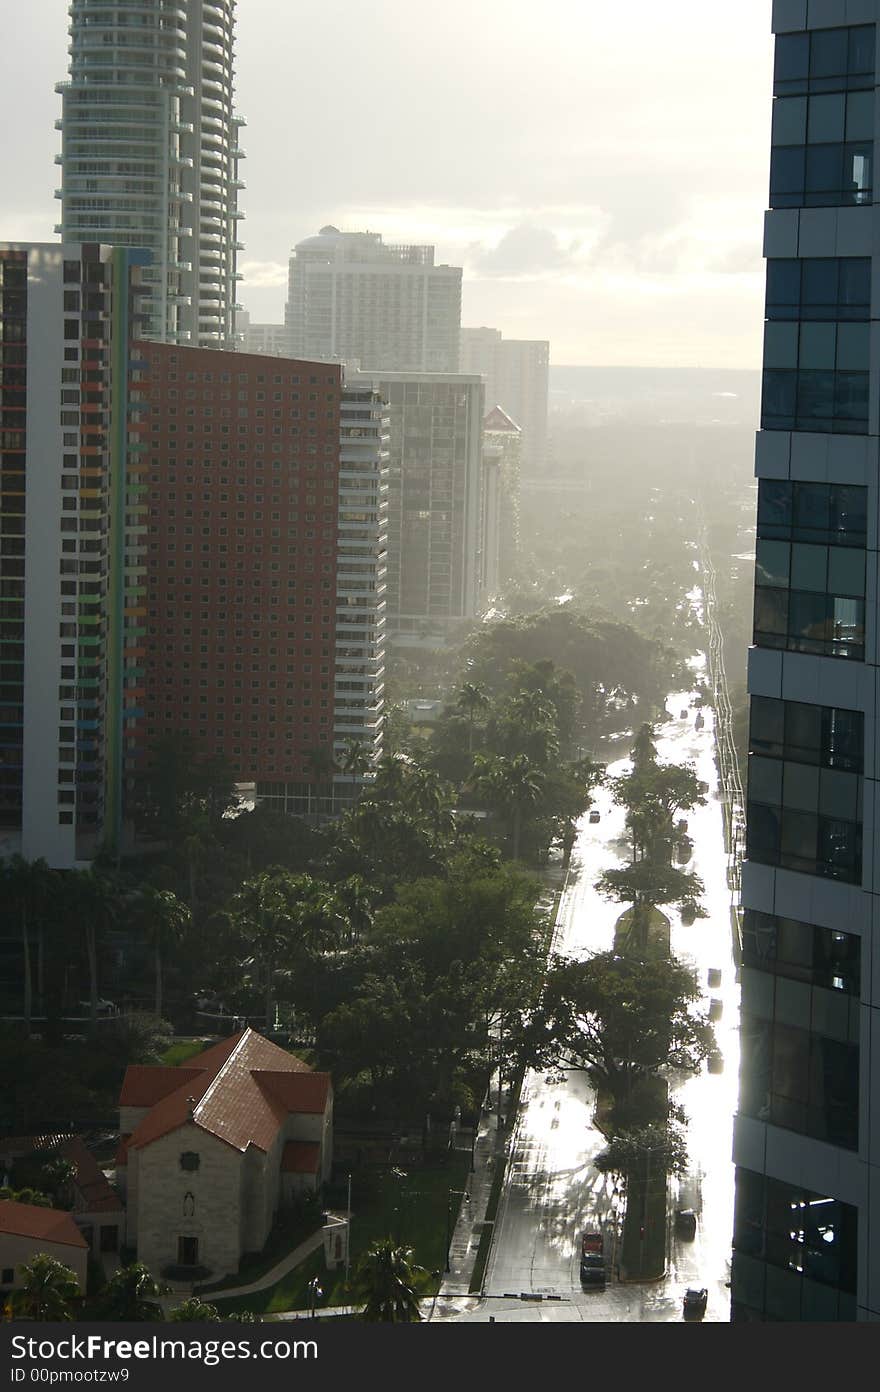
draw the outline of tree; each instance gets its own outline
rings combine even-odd
[[[613,1134],[605,1148],[594,1157],[593,1164],[600,1173],[609,1174],[617,1178],[627,1178],[637,1172],[644,1172],[648,1158],[652,1167],[667,1174],[683,1175],[687,1172],[688,1158],[685,1128],[678,1119],[672,1117],[641,1126],[622,1129]]]
[[[78,1281],[73,1271],[50,1255],[38,1253],[30,1263],[19,1266],[19,1272],[23,1279],[23,1285],[12,1293],[12,1307],[14,1316],[44,1322],[67,1322],[73,1318],[72,1307],[82,1296]]]
[[[320,817],[322,789],[325,799],[329,788],[330,814],[333,810],[333,779],[338,767],[333,748],[328,742],[313,747],[306,753],[310,770],[310,781],[313,788],[316,802],[314,821],[316,825]]]
[[[161,1019],[163,1004],[163,959],[169,948],[180,942],[192,920],[191,912],[171,890],[156,888],[148,885],[139,889],[127,906],[127,912],[152,949],[154,965],[154,1014]]]
[[[706,1015],[695,1006],[701,995],[695,972],[673,957],[642,960],[608,951],[582,961],[553,958],[541,1002],[532,1015],[524,1036],[527,1052],[543,1067],[583,1069],[618,1102],[625,1103],[636,1087],[665,1067],[695,1073],[714,1046],[714,1033]]]
[[[511,843],[512,859],[518,859],[523,817],[526,811],[537,802],[541,794],[544,778],[542,771],[533,764],[526,755],[517,755],[511,758],[500,756],[489,757],[479,756],[476,762],[477,771],[477,786],[485,790],[498,807],[508,812],[511,818]]]
[[[195,738],[182,730],[161,735],[149,746],[147,766],[135,779],[132,797],[132,810],[138,827],[156,840],[178,846],[192,831],[194,823],[204,819],[211,830],[216,829],[223,817],[239,805],[233,769],[220,757],[206,755]]]
[[[64,872],[63,882],[64,906],[67,913],[78,925],[82,934],[87,963],[89,983],[90,1021],[92,1034],[97,1028],[98,976],[98,944],[103,934],[115,919],[119,905],[118,885],[111,877],[94,868],[84,870],[69,870]]]
[[[2,886],[4,895],[17,912],[22,948],[23,976],[23,1015],[26,1035],[30,1036],[33,996],[32,930],[36,930],[38,937],[38,986],[42,991],[42,947],[45,915],[50,892],[56,877],[43,858],[30,862],[16,854],[8,861],[2,863]]]
[[[165,1319],[160,1300],[162,1290],[144,1263],[134,1263],[116,1270],[104,1289],[101,1300],[103,1319],[121,1322],[157,1322]]]
[[[233,898],[228,917],[252,950],[253,957],[261,967],[263,976],[266,1029],[273,1029],[275,1023],[274,980],[279,957],[283,951],[291,923],[291,900],[287,873],[276,867],[244,882]]]
[[[625,867],[604,872],[594,886],[602,896],[613,901],[632,905],[632,914],[630,940],[641,951],[647,950],[649,929],[652,911],[659,906],[671,904],[693,907],[697,915],[705,917],[705,911],[697,908],[696,899],[705,891],[701,879],[695,874],[682,871],[671,865],[643,859]]]
[[[491,699],[484,685],[465,680],[458,691],[455,707],[466,716],[468,721],[468,752],[472,754],[473,748],[474,723],[477,716],[485,713],[491,707]]]
[[[172,1322],[221,1322],[221,1317],[217,1307],[211,1303],[203,1302],[198,1296],[194,1295],[174,1308],[169,1314],[168,1319]]]
[[[395,1245],[391,1237],[375,1243],[362,1257],[355,1275],[355,1292],[366,1302],[360,1318],[369,1322],[387,1322],[412,1323],[421,1321],[418,1291],[428,1273],[413,1263],[413,1249]]]

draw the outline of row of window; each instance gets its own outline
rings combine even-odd
[[[818,483],[771,479],[760,479],[758,486],[757,538],[823,543],[839,546],[865,547],[867,543],[867,489],[862,486],[833,483]]]
[[[779,1018],[762,1018],[750,1013],[744,1001],[741,1019],[742,1066],[739,1107],[741,1113],[822,1141],[853,1150],[858,1149],[859,1075],[859,1044],[827,1037],[809,1027],[800,1029]]]
[[[740,1167],[736,1173],[736,1194],[734,1227],[734,1257],[731,1276],[734,1321],[756,1319],[799,1321],[854,1320],[857,1271],[857,1212],[856,1207]]]
[[[799,146],[775,146],[771,153],[769,202],[772,209],[806,207],[868,205],[872,202],[873,182],[873,143],[866,140],[855,142]]]
[[[800,93],[871,88],[874,84],[876,36],[874,24],[782,33],[776,37],[774,72],[774,97]]]

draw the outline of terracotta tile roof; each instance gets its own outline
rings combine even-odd
[[[0,1156],[8,1156],[14,1158],[20,1158],[30,1155],[35,1151],[48,1150],[55,1150],[71,1137],[71,1133],[48,1133],[40,1135],[18,1136],[0,1139]]]
[[[87,1249],[88,1245],[69,1213],[10,1200],[0,1200],[0,1233],[29,1237],[38,1240]]]
[[[329,1074],[311,1072],[307,1074],[255,1070],[253,1076],[263,1091],[283,1106],[286,1112],[297,1113],[322,1114],[325,1110],[330,1090],[331,1080]]]
[[[316,1174],[318,1170],[320,1157],[320,1147],[317,1143],[292,1141],[286,1143],[282,1154],[281,1171],[289,1173]]]
[[[279,1092],[288,1082],[269,1087],[258,1082],[254,1074],[285,1075],[323,1079],[325,1101],[329,1093],[329,1075],[314,1075],[307,1065],[248,1028],[190,1060],[186,1071],[186,1081],[176,1090],[162,1097],[132,1133],[128,1147],[140,1148],[190,1121],[242,1152],[251,1144],[267,1152],[290,1110],[316,1111],[317,1092],[306,1087],[301,1094]],[[287,1105],[287,1096],[296,1101],[295,1109]]]
[[[194,1081],[201,1076],[203,1068],[138,1065],[129,1065],[126,1070],[119,1099],[119,1106],[151,1107],[170,1093],[176,1091],[185,1081]]]
[[[122,1211],[123,1205],[81,1136],[60,1133],[31,1136],[20,1136],[0,1142],[0,1155],[10,1155],[14,1158],[22,1158],[47,1151],[46,1160],[55,1153],[69,1160],[76,1166],[75,1186],[77,1202],[75,1206],[78,1211],[97,1212]]]
[[[120,1197],[113,1189],[94,1157],[88,1149],[81,1137],[75,1136],[60,1146],[60,1154],[75,1164],[77,1171],[75,1185],[79,1201],[75,1207],[83,1212],[96,1213],[120,1212],[124,1209]]]

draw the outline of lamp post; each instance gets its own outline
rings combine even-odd
[[[611,1267],[611,1276],[613,1281],[615,1276],[617,1252],[620,1197],[619,1189],[615,1186],[612,1192],[611,1199],[612,1223],[612,1244]]]
[[[445,1267],[446,1273],[450,1271],[450,1254],[452,1231],[451,1218],[452,1196],[458,1196],[466,1203],[470,1203],[470,1197],[467,1191],[461,1191],[449,1188],[448,1194],[446,1216],[446,1250]]]
[[[310,1318],[315,1319],[315,1310],[316,1300],[323,1297],[323,1291],[320,1286],[317,1274],[308,1282],[307,1287],[309,1292],[310,1312]]]

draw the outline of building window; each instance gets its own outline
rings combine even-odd
[[[856,1318],[857,1208],[745,1169],[737,1169],[732,1272],[732,1320],[837,1321],[850,1321]]]
[[[860,969],[861,939],[855,935],[747,908],[744,915],[743,932],[743,966],[749,970],[770,973],[858,999],[860,995]]]
[[[864,737],[864,718],[861,712],[754,696],[751,703],[748,802],[748,857],[754,861],[853,883],[860,883],[862,852],[862,781]]]
[[[192,1172],[198,1170],[200,1165],[200,1157],[199,1153],[189,1151],[181,1153],[180,1158],[180,1166],[182,1170]]]
[[[867,433],[868,407],[869,327],[866,322],[810,321],[789,322],[770,320],[765,323],[761,423],[763,429],[804,430],[826,433]]]

